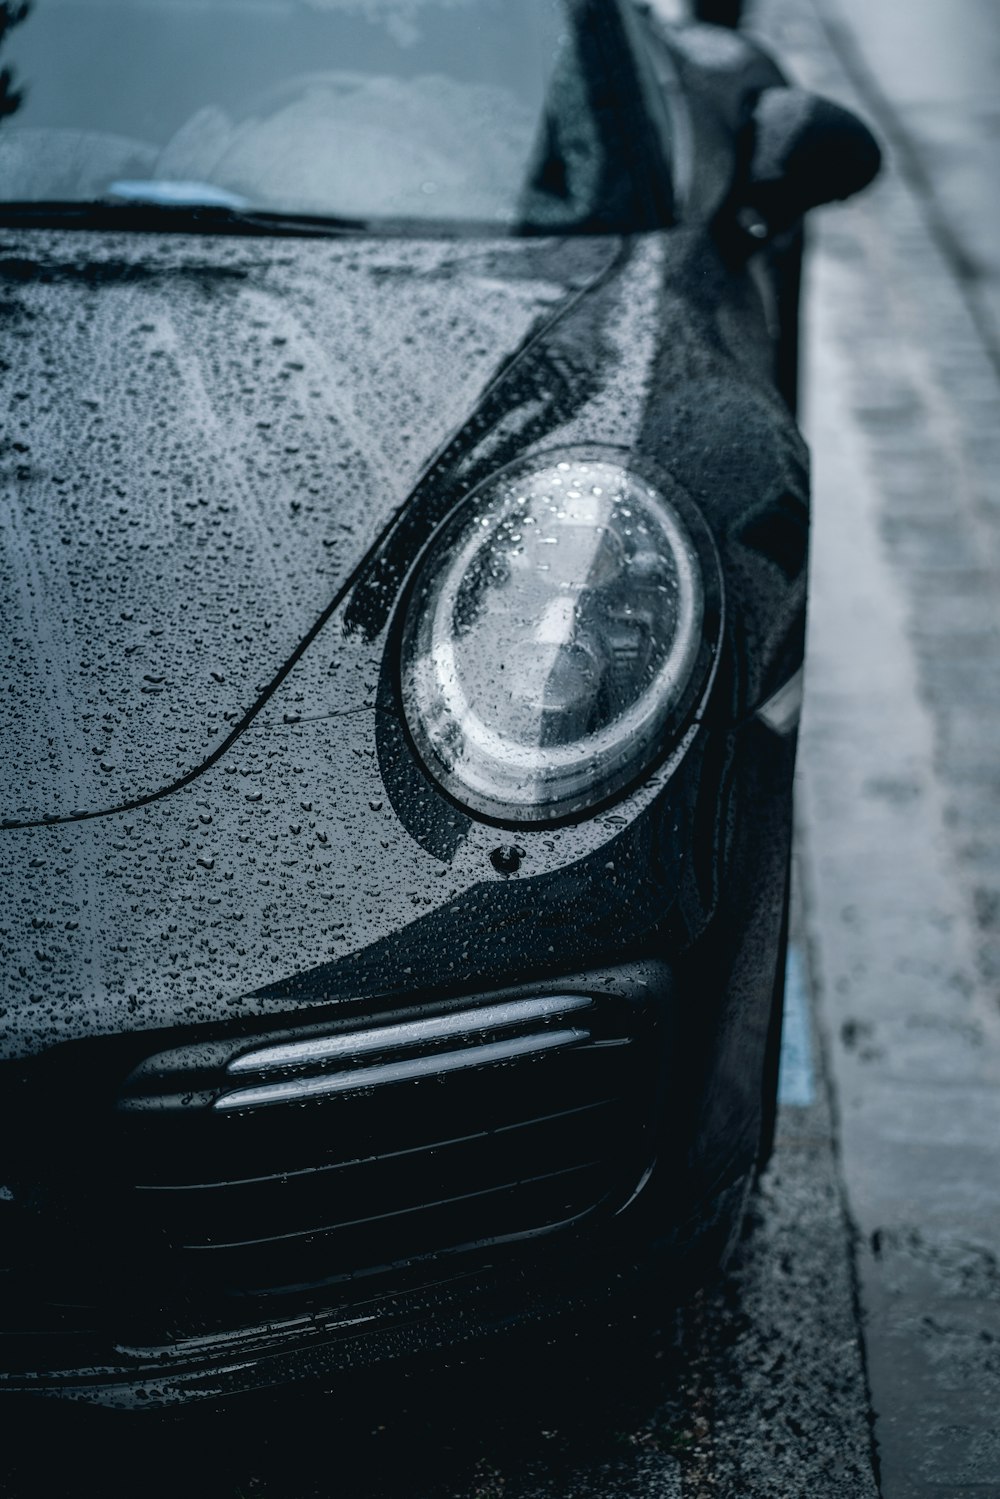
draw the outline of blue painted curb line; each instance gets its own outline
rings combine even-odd
[[[815,1088],[811,1017],[805,964],[802,952],[797,946],[789,946],[787,958],[786,983],[778,1085],[778,1098],[780,1106],[807,1107],[815,1103]]]

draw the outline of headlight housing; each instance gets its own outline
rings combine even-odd
[[[718,613],[718,574],[708,532],[688,504],[622,463],[615,449],[570,449],[504,470],[464,500],[432,540],[419,566],[405,614],[401,651],[402,699],[407,725],[423,765],[456,801],[478,814],[507,824],[551,822],[591,810],[639,778],[663,749],[711,658]]]

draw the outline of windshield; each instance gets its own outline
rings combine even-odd
[[[631,230],[661,221],[651,165],[620,18],[608,0],[10,0],[0,6],[0,200],[7,203],[136,203],[356,220],[544,232]]]

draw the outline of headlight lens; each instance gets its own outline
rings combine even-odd
[[[702,647],[705,600],[702,572],[690,532],[677,509],[656,486],[613,460],[569,451],[503,473],[465,500],[432,543],[422,563],[408,606],[402,645],[402,700],[411,735],[427,769],[459,803],[499,821],[534,824],[590,809],[636,779],[663,746],[664,728],[689,685]]]

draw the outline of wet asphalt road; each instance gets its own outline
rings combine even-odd
[[[900,7],[878,0],[758,0],[751,17],[805,82],[863,107],[889,140],[888,174],[872,198],[825,216],[815,235],[810,287],[807,423],[817,486],[810,661],[800,767],[798,877],[790,1008],[776,1150],[728,1274],[677,1316],[648,1311],[629,1328],[594,1329],[491,1351],[484,1360],[390,1371],[323,1395],[167,1424],[45,1419],[6,1438],[0,1490],[16,1499],[41,1494],[266,1496],[270,1499],[674,1499],[1000,1499],[1000,786],[994,753],[1000,726],[1000,382],[998,378],[996,193],[987,191],[1000,25],[992,0]]]

